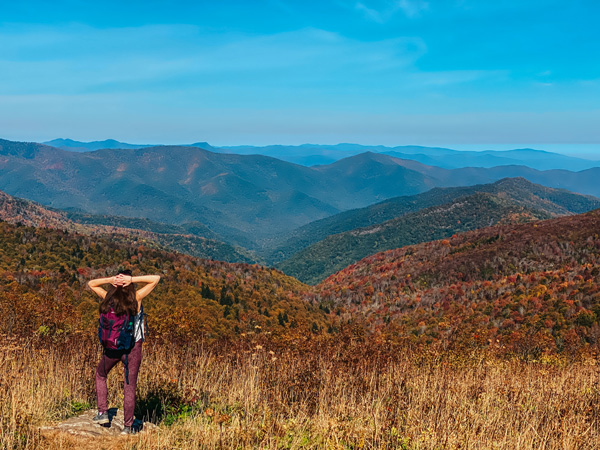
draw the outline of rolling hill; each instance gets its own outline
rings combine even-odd
[[[381,145],[336,144],[332,145],[313,144],[253,146],[247,145],[213,147],[205,141],[184,145],[202,148],[214,152],[247,155],[262,155],[305,166],[323,165],[330,164],[341,159],[367,152],[381,153],[402,159],[417,161],[424,164],[450,169],[469,167],[483,167],[488,168],[503,165],[524,165],[539,170],[562,169],[578,171],[600,166],[600,161],[594,161],[546,151],[525,148],[520,149],[496,151],[492,150],[468,151],[459,151],[446,148],[417,146],[403,146],[389,147]],[[158,146],[131,144],[109,139],[102,141],[84,142],[67,139],[55,139],[44,144],[71,151],[91,151],[101,149],[131,149]]]
[[[195,223],[184,226],[177,226],[157,223],[144,219],[134,219],[116,216],[99,216],[55,210],[51,210],[31,201],[12,197],[0,191],[0,219],[10,223],[34,227],[45,227],[94,236],[104,236],[124,242],[131,241],[138,241],[188,254],[196,257],[231,262],[243,262],[250,263],[255,262],[254,258],[242,249],[233,247],[219,240],[201,224]],[[205,238],[202,234],[210,236]]]
[[[339,270],[371,254],[408,245],[449,237],[456,233],[490,226],[501,223],[515,223],[549,218],[550,214],[543,211],[530,209],[515,202],[490,193],[479,192],[468,196],[458,198],[446,204],[423,209],[370,227],[360,228],[331,236],[302,250],[276,266],[285,273],[309,284],[315,284]]]
[[[307,224],[291,232],[288,238],[277,246],[267,258],[269,263],[278,263],[289,258],[303,249],[332,235],[359,228],[369,227],[401,216],[408,213],[450,202],[460,197],[471,195],[478,192],[497,194],[504,198],[511,199],[526,207],[547,212],[551,217],[563,215],[582,213],[600,207],[600,199],[594,197],[577,194],[564,190],[550,188],[532,183],[523,178],[506,178],[491,184],[448,188],[435,188],[423,193],[412,196],[404,196],[392,198],[379,203],[362,208],[350,210]]]
[[[371,255],[333,275],[317,286],[314,295],[339,320],[338,324],[360,322],[372,332],[393,336],[408,335],[423,343],[441,342],[444,346],[459,345],[463,347],[491,346],[537,357],[543,352],[567,349],[574,351],[588,344],[595,344],[600,338],[600,284],[598,279],[600,263],[600,209],[588,213],[525,224],[496,226],[455,235],[450,238],[401,248]]]

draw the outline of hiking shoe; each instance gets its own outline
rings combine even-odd
[[[132,426],[125,426],[121,432],[122,435],[128,435],[137,434],[139,430],[135,428]]]
[[[102,425],[102,424],[106,424],[110,422],[108,412],[100,413],[99,411],[98,413],[92,420],[94,423]]]

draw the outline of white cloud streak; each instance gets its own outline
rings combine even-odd
[[[388,0],[379,1],[367,0],[362,0],[354,3],[353,8],[364,15],[369,20],[379,23],[386,23],[400,13],[411,19],[418,17],[424,12],[429,9],[429,3],[422,0],[396,0],[392,1]]]
[[[427,49],[419,38],[398,38],[369,42],[356,41],[334,33],[312,28],[270,35],[246,35],[231,33],[216,33],[189,25],[156,26],[129,28],[97,29],[79,25],[75,25],[65,29],[38,27],[21,27],[0,31],[0,93],[32,93],[84,92],[109,86],[116,90],[121,83],[127,90],[147,89],[149,85],[163,84],[166,89],[170,82],[193,83],[193,78],[204,84],[219,77],[218,84],[228,79],[242,84],[277,78],[291,82],[334,82],[341,77],[358,77],[377,72],[410,68]]]

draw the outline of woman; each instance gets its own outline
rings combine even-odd
[[[132,428],[134,420],[135,397],[137,378],[142,357],[143,327],[143,315],[139,314],[141,310],[142,299],[148,295],[156,286],[160,279],[159,275],[133,276],[130,270],[119,271],[117,276],[92,280],[87,284],[102,300],[99,308],[101,313],[105,313],[112,308],[117,315],[126,314],[134,316],[135,344],[129,352],[105,349],[96,370],[95,379],[97,397],[98,415],[92,420],[99,424],[105,424],[110,422],[107,403],[107,376],[111,369],[120,361],[127,365],[126,378],[124,389],[124,434],[130,434],[136,432]],[[133,283],[146,283],[143,287],[136,291]],[[108,292],[100,286],[107,284],[111,285]]]

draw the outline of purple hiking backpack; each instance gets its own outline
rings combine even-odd
[[[134,329],[134,316],[126,314],[120,315],[116,315],[111,306],[108,312],[100,314],[98,334],[101,345],[106,349],[115,350],[122,350],[127,351],[132,349],[135,344]]]

